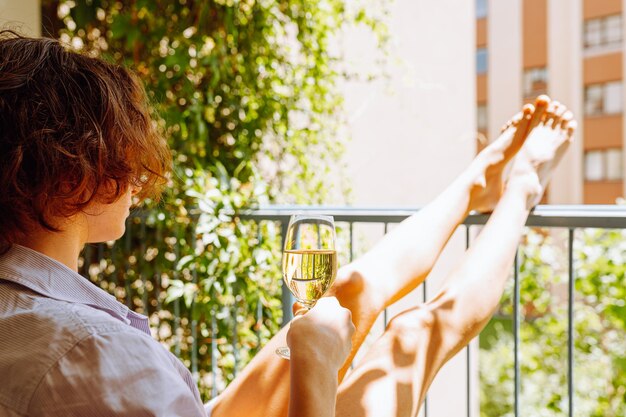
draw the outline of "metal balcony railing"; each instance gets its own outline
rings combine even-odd
[[[614,206],[538,206],[529,217],[526,226],[531,227],[564,228],[568,230],[568,402],[569,416],[574,416],[574,393],[573,356],[574,347],[573,328],[575,272],[573,266],[573,244],[575,230],[581,228],[626,228],[626,207]],[[365,209],[346,207],[337,208],[325,207],[286,207],[263,208],[250,214],[249,218],[259,221],[268,220],[281,222],[282,230],[286,230],[289,218],[295,212],[306,212],[333,215],[336,222],[345,222],[349,224],[350,232],[350,261],[353,257],[353,224],[358,223],[382,223],[386,233],[389,223],[399,223],[418,210],[402,209]],[[514,270],[514,307],[513,318],[514,340],[514,415],[519,417],[520,395],[520,297],[519,263],[516,255]],[[470,246],[470,227],[484,225],[488,219],[487,215],[475,214],[467,217],[463,224],[465,228],[466,248]],[[471,350],[469,346],[465,349],[467,357],[466,385],[467,391],[467,416],[471,414],[470,402],[472,391],[470,362]],[[289,292],[284,290],[284,317],[291,317]],[[423,285],[424,300],[428,299],[426,281]],[[428,407],[426,406],[424,415],[428,416]],[[388,319],[385,313],[385,325]]]
[[[567,368],[569,417],[574,416],[574,333],[573,329],[575,284],[576,274],[573,255],[574,235],[578,228],[626,229],[626,207],[618,206],[538,206],[528,218],[527,227],[556,228],[568,230],[567,252],[568,256],[568,353]],[[374,209],[347,207],[331,207],[273,206],[254,210],[240,217],[260,223],[269,221],[279,223],[284,237],[290,216],[295,213],[311,213],[332,215],[338,225],[347,226],[349,237],[349,260],[354,258],[354,225],[362,223],[381,224],[386,234],[389,225],[401,222],[419,209]],[[517,255],[514,268],[513,313],[514,359],[514,416],[520,416],[520,292],[519,263]],[[143,242],[146,232],[145,222],[137,224],[129,222],[126,235],[117,246],[122,251],[129,251],[132,234]],[[471,227],[484,225],[488,219],[487,215],[469,215],[461,227],[465,228],[466,246],[470,247]],[[465,352],[467,356],[466,382],[467,398],[467,416],[471,415],[470,401],[474,388],[471,383],[470,357],[473,353],[468,345]],[[191,318],[191,372],[197,372],[197,325]],[[93,260],[104,257],[103,245],[98,245],[95,254],[93,247],[85,253],[85,275]],[[283,288],[283,317],[288,321],[291,317],[291,294]],[[150,286],[155,287],[157,292],[163,289],[157,272]],[[175,322],[180,323],[180,311],[177,300],[174,307]],[[131,306],[131,287],[126,283],[126,302]],[[143,291],[140,296],[144,298],[144,305],[148,311],[147,292]],[[151,279],[144,276],[140,278],[144,288]],[[422,288],[424,301],[427,299],[427,289],[425,281]],[[214,359],[217,346],[212,342],[211,351]],[[160,239],[160,230],[157,226],[156,239]],[[180,354],[180,346],[174,347],[175,353]],[[138,255],[137,262],[144,262],[143,257]],[[215,329],[215,317],[210,328]],[[386,325],[387,317],[386,311],[383,317]],[[428,416],[428,407],[425,407],[425,415]],[[160,308],[159,300],[154,308]],[[145,246],[139,249],[143,254]],[[213,394],[216,394],[214,383]]]

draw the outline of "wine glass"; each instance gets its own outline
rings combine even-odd
[[[297,300],[304,308],[296,314],[304,313],[313,307],[319,298],[323,296],[333,283],[337,272],[337,255],[335,247],[336,234],[333,216],[313,215],[293,215],[290,220],[285,239],[282,264],[283,278],[287,287]],[[286,359],[290,358],[289,347],[280,347],[275,351],[278,355]]]

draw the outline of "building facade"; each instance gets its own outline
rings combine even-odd
[[[545,93],[567,105],[576,115],[579,125],[575,143],[556,173],[545,202],[556,204],[613,204],[626,194],[626,184],[624,110],[625,94],[623,86],[625,66],[623,12],[626,0],[476,0],[476,57],[477,125],[480,146],[496,137],[502,124],[524,103],[532,101],[537,95]]]

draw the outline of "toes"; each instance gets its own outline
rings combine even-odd
[[[552,126],[559,104],[558,102],[554,101],[550,103],[549,103],[542,119],[542,123],[547,126]]]
[[[572,111],[567,110],[563,114],[560,121],[559,126],[560,129],[566,132],[567,140],[572,141],[574,133],[578,125],[576,121],[574,120]]]
[[[524,117],[525,116],[523,112],[519,112],[511,118],[508,122],[503,125],[500,131],[500,133],[501,133],[512,127],[516,127],[518,126],[520,122]]]
[[[528,127],[528,131],[532,130],[535,127],[541,123],[544,117],[544,115],[550,103],[550,98],[545,95],[540,95],[535,101],[534,110],[531,115],[530,122]]]
[[[528,131],[529,124],[534,114],[535,108],[532,104],[526,104],[523,108],[521,114],[521,118],[517,125],[518,132],[522,133],[526,135]]]
[[[564,130],[568,128],[567,127],[570,121],[573,121],[573,114],[570,110],[566,110],[562,116],[561,119],[560,124],[560,128]]]
[[[511,122],[510,121],[508,122],[501,127],[500,132],[501,133],[502,133],[507,130],[511,126]]]
[[[567,127],[567,133],[569,140],[572,140],[573,138],[574,133],[578,125],[576,121],[574,120],[570,120]]]
[[[566,106],[563,105],[555,102],[555,108],[556,106],[555,112],[555,116],[553,122],[551,126],[553,129],[557,128],[560,124],[565,113],[568,111]]]
[[[523,107],[522,113],[524,118],[528,118],[532,116],[533,112],[535,111],[535,107],[531,104],[525,104]]]

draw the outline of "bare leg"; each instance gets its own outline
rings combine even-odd
[[[342,417],[353,416],[416,416],[427,390],[441,366],[477,335],[488,321],[499,302],[529,210],[541,196],[553,168],[567,148],[573,129],[569,121],[571,114],[562,115],[563,107],[554,104],[550,109],[546,120],[532,131],[516,159],[505,191],[483,231],[458,266],[451,274],[439,294],[425,304],[401,314],[392,320],[387,330],[357,367],[341,385],[337,405],[337,415]]]
[[[456,228],[469,212],[476,209],[491,210],[502,193],[502,177],[506,164],[514,157],[526,138],[530,126],[541,120],[549,102],[546,96],[538,99],[535,110],[531,105],[517,116],[513,124],[495,141],[479,154],[466,171],[433,202],[400,225],[363,257],[340,270],[332,294],[337,297],[342,305],[351,310],[353,321],[357,329],[353,337],[353,350],[340,374],[340,380],[348,369],[349,364],[381,311],[419,285],[430,272],[443,248]],[[285,332],[284,328],[271,340],[221,396],[213,416],[229,415],[262,416],[283,416],[287,414],[289,386],[289,363],[277,357],[274,352],[277,347],[285,345]]]
[[[530,126],[537,125],[544,116],[550,100],[544,95],[536,100],[536,108],[527,105],[520,114],[516,115],[502,135],[480,153],[464,173],[430,204],[402,223],[362,257],[339,271],[334,294],[342,305],[351,310],[356,331],[353,337],[353,350],[340,374],[340,379],[345,375],[353,358],[379,315],[385,308],[401,298],[422,283],[433,267],[444,247],[458,226],[471,210],[492,211],[502,194],[502,177],[506,166],[519,150],[526,139]]]

